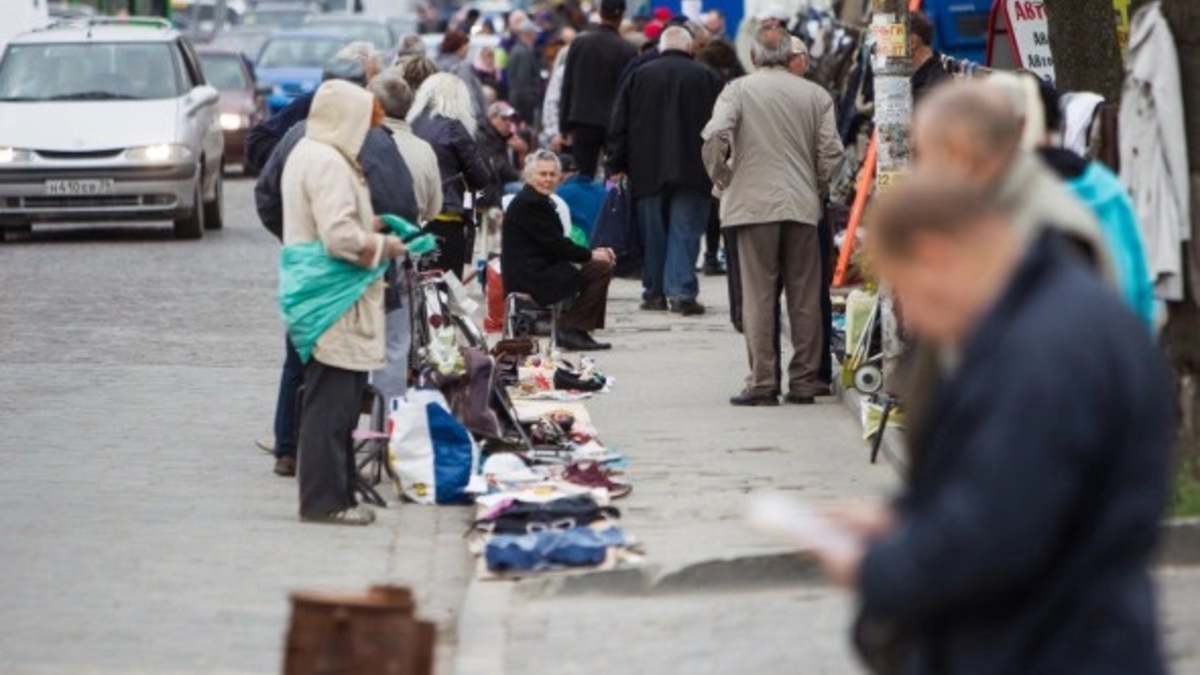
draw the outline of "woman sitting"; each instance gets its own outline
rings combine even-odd
[[[609,349],[611,345],[594,341],[589,332],[604,327],[608,289],[612,276],[616,257],[611,249],[590,250],[574,243],[567,237],[551,197],[560,182],[561,164],[553,152],[542,150],[531,155],[525,169],[525,184],[506,210],[502,227],[501,269],[506,292],[528,294],[542,306],[575,299],[559,318],[558,345],[565,350],[580,351]]]

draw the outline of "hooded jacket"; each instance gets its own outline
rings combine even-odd
[[[365,176],[356,158],[363,146],[369,131],[374,102],[372,94],[348,82],[329,81],[319,88],[308,117],[306,132],[288,157],[282,178],[285,246],[320,240],[328,256],[365,267],[378,267],[382,262],[386,246],[384,236],[373,229],[374,214]],[[375,370],[384,366],[384,281],[380,279],[371,284],[356,304],[317,340],[312,357],[325,365],[360,372]],[[362,259],[362,252],[373,245],[375,254],[368,260]]]

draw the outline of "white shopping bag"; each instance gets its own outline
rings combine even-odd
[[[459,504],[472,502],[466,489],[479,469],[479,449],[465,427],[453,417],[442,393],[434,389],[413,389],[403,399],[393,399],[390,419],[392,430],[389,445],[389,460],[399,480],[398,488],[403,496],[418,504]]]

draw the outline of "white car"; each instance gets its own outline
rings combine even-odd
[[[223,140],[218,104],[220,92],[206,84],[198,60],[189,43],[165,21],[85,19],[23,34],[11,40],[0,59],[0,234],[30,229],[33,223],[62,221],[133,220],[173,220],[177,238],[194,239],[223,224],[222,188]]]

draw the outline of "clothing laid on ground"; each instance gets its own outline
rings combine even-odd
[[[526,185],[513,200],[505,213],[502,228],[501,268],[506,292],[530,294],[539,305],[547,306],[579,295],[570,308],[560,316],[560,325],[585,331],[604,327],[608,287],[612,271],[611,265],[592,260],[591,251],[574,243],[564,234],[558,214],[549,197]]]
[[[959,364],[940,378],[925,425],[915,431],[909,484],[895,503],[899,525],[869,547],[858,576],[865,618],[902,634],[904,673],[994,675],[1019,673],[1162,674],[1165,670],[1159,644],[1154,594],[1149,572],[1167,492],[1173,419],[1168,368],[1146,330],[1055,233],[1038,237],[994,304],[978,322],[959,352]]]

